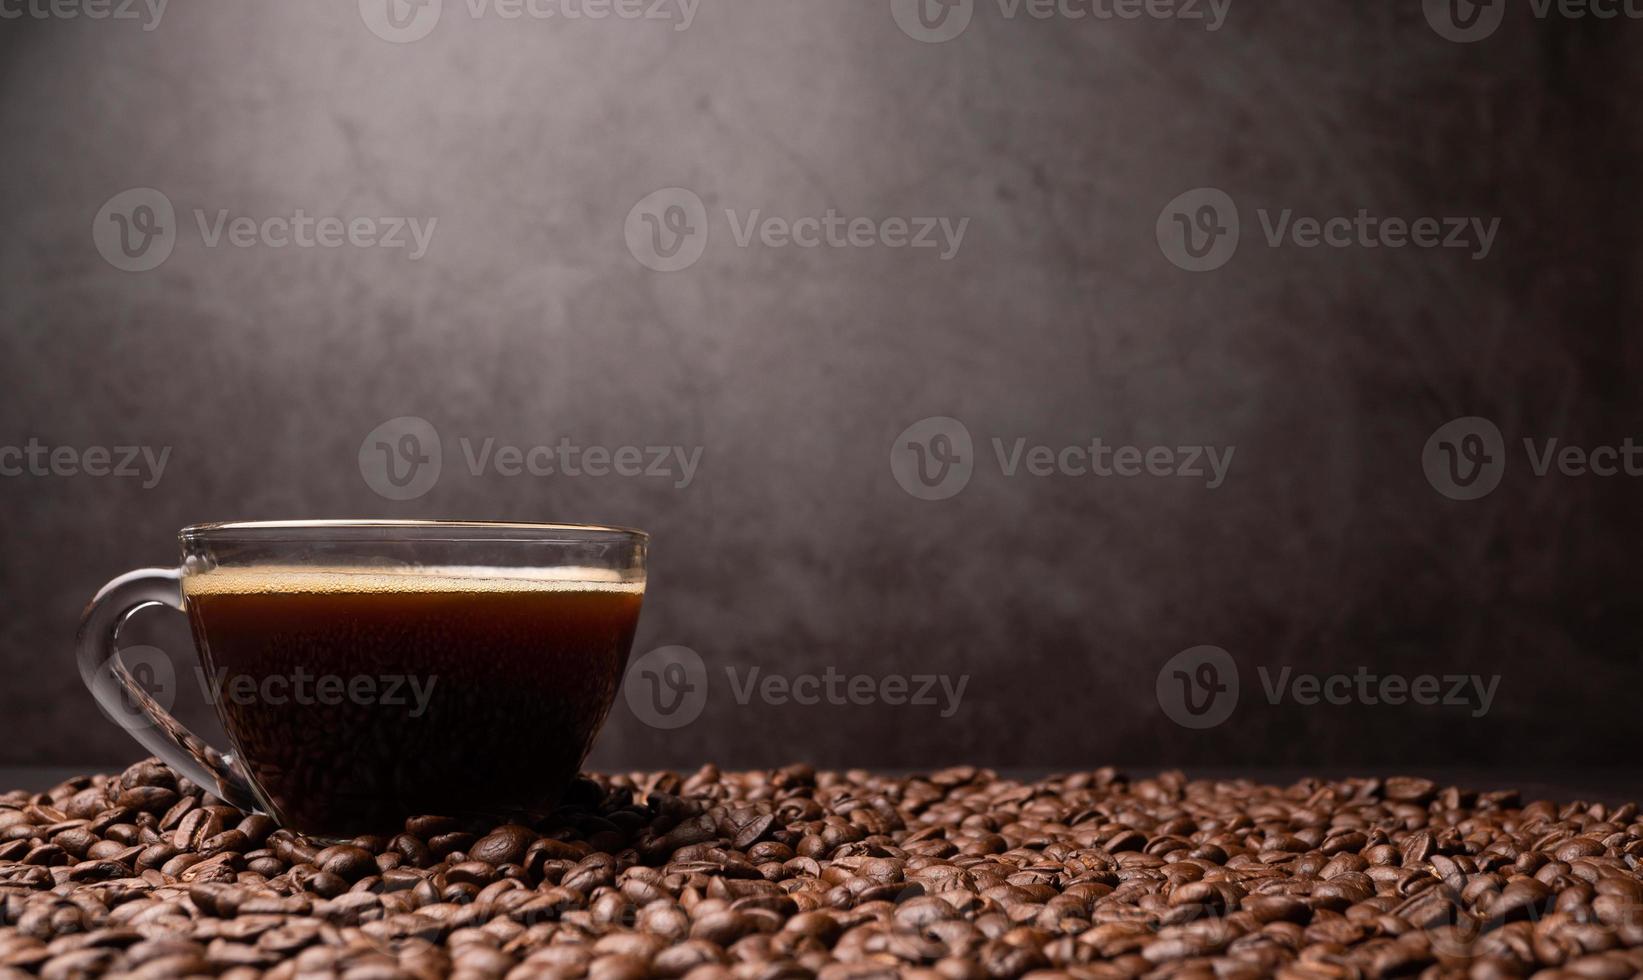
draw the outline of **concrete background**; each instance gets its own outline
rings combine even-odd
[[[618,522],[654,533],[651,593],[635,654],[677,643],[700,653],[713,686],[701,718],[673,732],[650,728],[620,699],[592,762],[602,767],[782,763],[916,767],[963,761],[1030,769],[1103,765],[1628,765],[1639,731],[1638,482],[1531,474],[1518,451],[1498,491],[1475,503],[1446,500],[1423,477],[1422,446],[1450,418],[1486,415],[1505,434],[1593,446],[1640,434],[1636,107],[1643,23],[1537,18],[1516,4],[1492,38],[1464,46],[1439,37],[1416,2],[1235,1],[1220,31],[1182,22],[1010,18],[986,0],[960,38],[927,45],[899,30],[886,0],[703,0],[692,23],[477,17],[453,0],[427,38],[401,45],[374,37],[354,3],[173,0],[155,31],[126,20],[0,20],[0,445],[173,447],[160,483],[81,475],[0,477],[0,764],[105,765],[137,754],[79,686],[70,644],[84,600],[121,570],[175,560],[175,529],[200,520],[368,516]],[[992,437],[1048,444],[1236,445],[1235,464],[1218,490],[1182,478],[1005,478],[990,461]],[[1253,211],[1501,218],[1498,241],[1484,262],[1451,250],[1267,247]],[[685,489],[655,478],[470,476],[456,444],[462,437],[508,443],[703,447],[701,470]],[[723,216],[725,214],[968,217],[963,249],[948,263],[927,250],[738,247]],[[1488,714],[1452,707],[1266,704],[1256,668],[1501,677]],[[437,217],[430,251],[207,247],[191,214],[288,215]],[[961,707],[737,704],[724,673],[756,665],[768,672],[968,675]],[[1230,265],[1201,275],[1171,265],[1154,238],[1165,202],[1200,185],[1222,188],[1240,204],[1244,240]],[[889,466],[896,434],[929,415],[959,418],[977,440],[977,474],[961,495],[933,503],[902,492]],[[125,273],[100,257],[90,230],[103,202],[134,186],[161,190],[179,213],[176,250],[157,270]],[[712,221],[705,254],[684,272],[655,273],[630,255],[623,228],[636,201],[675,185],[699,194]],[[415,501],[386,501],[364,480],[357,455],[367,432],[398,415],[427,418],[445,442],[439,483]],[[1166,660],[1201,643],[1229,650],[1243,678],[1238,710],[1209,732],[1173,724],[1154,691]],[[181,620],[150,613],[138,634],[185,651]],[[182,716],[209,729],[209,711],[183,694]]]

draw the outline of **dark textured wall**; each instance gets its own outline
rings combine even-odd
[[[1532,474],[1519,445],[1525,436],[1595,447],[1643,434],[1638,405],[1637,75],[1643,23],[1537,17],[1514,4],[1493,36],[1469,45],[1444,40],[1416,4],[1235,0],[1217,32],[1184,22],[1009,18],[986,0],[963,35],[940,45],[908,37],[884,1],[702,0],[692,22],[475,18],[453,0],[427,38],[399,45],[372,35],[354,3],[173,0],[156,30],[123,20],[0,20],[0,445],[172,447],[160,481],[29,474],[0,478],[0,763],[82,763],[135,754],[82,691],[69,648],[81,604],[114,573],[175,559],[174,530],[196,520],[373,515],[617,522],[654,532],[651,592],[636,654],[677,643],[700,653],[710,685],[701,717],[673,731],[648,726],[620,699],[593,761],[606,767],[782,761],[915,767],[958,760],[1039,768],[1121,763],[1613,763],[1638,730],[1637,478]],[[1256,211],[1500,218],[1492,250],[1268,247]],[[994,440],[1237,448],[1226,480],[1003,476]],[[1257,668],[1500,677],[1487,714],[1456,706],[1267,704]],[[931,249],[739,247],[724,210],[770,215],[943,216],[969,225],[950,262]],[[702,447],[695,479],[470,476],[459,442]],[[192,214],[289,215],[436,217],[429,251],[208,246]],[[969,675],[961,706],[738,704],[724,671]],[[1422,473],[1423,448],[1438,426],[1463,415],[1492,419],[1512,457],[1498,489],[1478,501],[1449,500]],[[1231,263],[1201,274],[1171,264],[1155,231],[1165,203],[1196,187],[1219,187],[1238,204],[1243,238]],[[957,418],[974,439],[974,477],[959,495],[935,502],[903,492],[891,468],[898,433],[932,415]],[[92,231],[105,201],[143,186],[162,192],[178,212],[176,248],[158,269],[124,272],[100,256]],[[366,433],[401,415],[425,418],[442,436],[439,482],[408,502],[376,494],[358,463]],[[699,195],[711,228],[701,259],[680,272],[653,272],[628,248],[630,208],[670,186]],[[1226,649],[1240,673],[1240,703],[1225,723],[1201,732],[1170,720],[1167,660],[1204,643]],[[140,633],[173,650],[188,643],[181,625],[151,613]]]

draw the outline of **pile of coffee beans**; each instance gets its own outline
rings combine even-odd
[[[1521,801],[1514,792],[1473,793],[1419,779],[1304,781],[1286,789],[1239,782],[1190,781],[1176,772],[1134,782],[1108,769],[1022,783],[969,767],[905,778],[794,767],[763,773],[640,773],[580,780],[555,815],[532,825],[479,826],[433,815],[341,843],[314,842],[222,803],[158,763],[143,762],[118,775],[75,778],[44,794],[0,794],[0,977],[39,976],[402,977],[1019,977],[1630,977],[1643,975],[1643,826],[1635,807]]]

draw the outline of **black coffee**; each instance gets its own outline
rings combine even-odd
[[[222,568],[184,578],[188,609],[222,720],[238,757],[278,819],[306,832],[338,836],[392,828],[408,814],[534,814],[550,808],[585,756],[622,678],[641,606],[643,583],[604,581],[592,570]]]

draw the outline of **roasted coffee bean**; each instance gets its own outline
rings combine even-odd
[[[338,876],[349,883],[373,873],[377,870],[374,856],[371,852],[357,846],[344,844],[326,847],[315,855],[312,863],[323,872]]]
[[[1405,838],[1401,845],[1400,850],[1403,865],[1407,867],[1418,867],[1432,855],[1434,848],[1434,839],[1432,834],[1423,830],[1412,833]]]
[[[1393,777],[1386,780],[1383,787],[1386,799],[1397,802],[1410,803],[1423,803],[1435,796],[1436,786],[1431,780],[1408,777]]]
[[[607,854],[591,854],[564,875],[560,882],[563,887],[575,889],[587,894],[600,887],[614,885],[615,868],[614,863]]]
[[[304,884],[307,889],[324,898],[333,898],[348,890],[349,880],[331,871],[320,871],[308,878]]]
[[[426,844],[421,838],[409,833],[405,833],[396,836],[390,840],[389,847],[393,853],[400,855],[402,864],[408,864],[415,867],[426,867],[434,860]]]
[[[51,838],[51,842],[61,848],[74,858],[85,858],[90,848],[99,841],[98,836],[82,826],[60,831]]]
[[[88,883],[129,876],[131,869],[123,864],[109,860],[90,860],[73,865],[69,875],[69,880],[76,883]]]
[[[496,865],[522,863],[529,846],[537,836],[527,828],[516,825],[508,825],[498,828],[475,842],[468,852],[470,859]]]
[[[150,785],[137,785],[123,790],[117,798],[118,805],[138,811],[155,814],[163,814],[175,806],[180,795],[170,786]]]
[[[265,878],[272,878],[278,876],[287,869],[286,863],[266,852],[255,852],[247,857],[247,870],[261,875]]]
[[[46,980],[66,980],[99,975],[108,971],[118,959],[116,951],[100,948],[88,948],[53,956],[40,966],[39,975]]]
[[[713,912],[696,919],[690,928],[690,938],[708,941],[722,947],[728,947],[755,929],[754,923],[742,913],[733,909],[726,909],[721,911]]]
[[[1503,920],[1536,917],[1548,910],[1555,896],[1552,889],[1534,878],[1518,877],[1509,881],[1496,898],[1490,902],[1485,910],[1489,918]]]
[[[456,852],[464,850],[474,842],[475,838],[474,834],[463,831],[455,831],[434,836],[428,839],[428,846],[431,853],[437,858],[444,858]]]
[[[480,861],[467,861],[450,867],[445,873],[446,882],[457,884],[469,884],[478,889],[489,885],[497,879],[496,869],[487,863]]]
[[[63,976],[100,971],[141,977],[186,974],[371,977],[588,975],[593,976],[1016,976],[1046,968],[1080,976],[1339,976],[1415,974],[1523,977],[1542,968],[1595,977],[1643,974],[1643,827],[1634,808],[1521,803],[1512,793],[1473,794],[1420,779],[1302,783],[1288,790],[1234,782],[1189,782],[1175,773],[1133,783],[1108,769],[1023,784],[964,767],[914,778],[819,772],[655,774],[582,780],[558,813],[537,822],[486,827],[443,817],[412,817],[402,833],[321,844],[224,805],[157,764],[139,764],[120,776],[74,779],[43,795],[0,794],[0,969]]]
[[[103,839],[95,842],[87,850],[85,857],[89,859],[110,859],[123,862],[133,861],[143,848],[139,845],[129,847],[115,840]]]
[[[245,837],[248,847],[253,849],[263,847],[270,835],[277,827],[273,819],[263,814],[258,813],[245,816],[235,829]]]
[[[249,840],[245,834],[237,829],[230,829],[199,842],[199,853],[212,856],[226,852],[242,853],[249,848]]]
[[[703,940],[688,940],[682,943],[668,947],[656,954],[650,965],[657,976],[669,978],[684,977],[693,970],[703,966],[726,965],[730,959],[720,946]]]
[[[425,841],[433,836],[457,831],[462,828],[461,822],[452,817],[431,815],[406,818],[404,828],[407,833]]]
[[[691,921],[687,912],[678,905],[662,900],[647,906],[640,910],[637,920],[637,927],[642,931],[659,936],[670,941],[683,940],[691,931]]]
[[[55,844],[43,844],[29,850],[21,860],[21,864],[44,867],[67,864],[71,856],[62,848]]]

